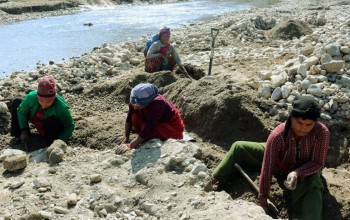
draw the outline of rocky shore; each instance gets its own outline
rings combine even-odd
[[[316,97],[322,107],[322,121],[331,129],[331,147],[324,173],[327,183],[327,189],[324,196],[324,219],[350,219],[349,143],[350,97],[350,2],[339,0],[327,1],[294,1],[295,3],[282,3],[270,8],[253,9],[222,15],[213,20],[189,25],[173,31],[172,39],[186,67],[195,80],[191,81],[177,73],[165,72],[150,74],[144,72],[143,48],[148,36],[143,36],[140,40],[99,46],[89,53],[62,63],[51,62],[47,65],[38,65],[37,69],[27,72],[16,72],[0,80],[0,136],[1,162],[0,189],[2,193],[0,204],[0,216],[4,219],[257,219],[270,219],[256,203],[256,195],[243,178],[237,176],[224,188],[218,191],[212,191],[209,183],[211,170],[223,156],[233,141],[240,140],[264,141],[272,128],[287,117],[292,101],[300,95],[310,94]],[[73,136],[67,146],[51,146],[47,149],[27,153],[7,149],[13,144],[9,132],[9,100],[18,95],[23,97],[29,89],[35,89],[38,77],[52,74],[58,82],[60,93],[70,105],[76,126]],[[163,143],[156,140],[144,144],[141,148],[122,156],[114,155],[113,151],[119,138],[123,133],[128,98],[131,88],[137,84],[145,81],[154,83],[166,97],[178,106],[189,134],[196,142],[170,140]],[[280,211],[277,218],[287,218],[287,208],[278,185],[273,183],[271,196]],[[211,42],[210,31],[212,27],[220,29],[215,46],[212,75],[207,75]],[[259,173],[250,173],[257,183]]]

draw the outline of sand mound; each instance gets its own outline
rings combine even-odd
[[[273,39],[277,39],[290,40],[294,38],[294,37],[299,38],[304,35],[310,34],[312,33],[312,29],[304,22],[299,20],[288,20],[279,23],[267,33],[269,37]]]

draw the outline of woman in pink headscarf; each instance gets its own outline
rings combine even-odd
[[[41,139],[47,144],[51,144],[54,140],[59,139],[66,141],[70,138],[74,129],[74,121],[71,115],[68,104],[66,102],[57,92],[56,83],[52,76],[44,76],[38,80],[38,86],[37,90],[32,91],[25,96],[24,99],[18,97],[13,100],[11,106],[11,114],[12,118],[11,123],[11,135],[21,141],[25,150],[34,150],[29,145],[31,135],[30,130],[29,122],[35,127]],[[40,148],[46,146],[38,146]]]
[[[181,62],[181,60],[176,51],[174,46],[170,43],[170,28],[165,27],[160,30],[158,35],[160,40],[153,42],[147,52],[146,59],[145,71],[151,73],[164,70],[168,70],[173,71],[176,65],[178,65],[180,69],[185,75],[186,77],[191,78]]]

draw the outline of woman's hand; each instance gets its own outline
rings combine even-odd
[[[131,145],[129,144],[122,144],[120,145],[119,145],[115,151],[115,153],[121,155],[119,154],[123,154],[128,151],[132,149]]]
[[[130,140],[128,136],[124,136],[120,139],[119,143],[122,144],[126,144],[130,142]]]

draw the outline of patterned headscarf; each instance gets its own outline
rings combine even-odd
[[[141,105],[145,106],[152,102],[154,98],[158,95],[158,91],[157,87],[150,83],[140,83],[132,89],[130,96],[130,103],[134,105]]]
[[[41,78],[40,78],[38,82],[37,96],[39,100],[45,101],[49,101],[55,99],[56,97],[56,93],[57,89],[56,88],[56,84],[54,78],[51,76],[45,76]]]
[[[165,27],[163,28],[159,31],[159,37],[161,37],[163,35],[170,35],[171,34],[170,29],[170,28]]]

